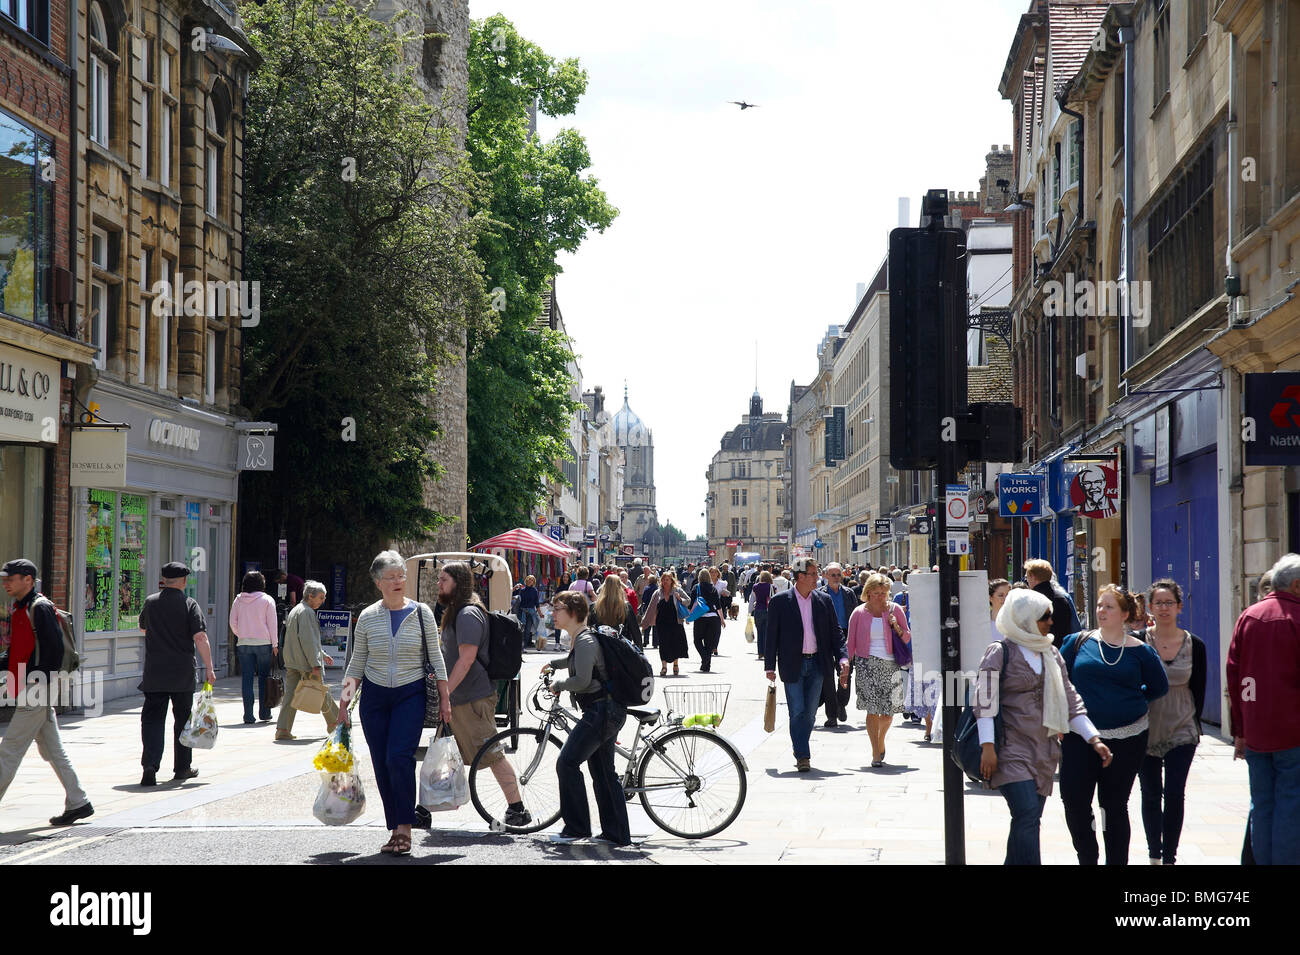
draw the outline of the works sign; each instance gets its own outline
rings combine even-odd
[[[1245,449],[1245,464],[1249,466],[1286,466],[1300,464],[1300,372],[1275,372],[1245,375],[1245,422],[1242,435]]]

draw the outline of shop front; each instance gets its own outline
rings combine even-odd
[[[235,419],[163,397],[155,400],[134,391],[108,384],[91,390],[89,405],[101,422],[128,425],[125,481],[123,487],[78,487],[73,489],[73,566],[80,569],[71,612],[84,624],[86,667],[103,673],[106,700],[136,694],[143,663],[143,635],[139,629],[139,614],[145,598],[158,590],[160,566],[170,561],[181,561],[191,568],[185,592],[197,601],[205,614],[217,677],[226,675],[228,652],[228,612],[231,596],[232,523],[237,494]]]

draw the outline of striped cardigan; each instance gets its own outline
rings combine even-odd
[[[424,678],[424,647],[440,681],[447,681],[447,672],[440,646],[438,629],[432,611],[423,603],[414,603],[415,610],[404,619],[396,635],[392,634],[390,613],[380,600],[361,611],[354,631],[352,655],[344,677],[359,679],[363,676],[372,683],[389,688],[403,686]],[[424,618],[424,639],[422,644],[419,614]]]

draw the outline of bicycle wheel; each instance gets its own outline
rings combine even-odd
[[[720,832],[733,822],[742,808],[748,788],[742,759],[730,744],[710,731],[691,728],[674,730],[651,742],[638,768],[637,783],[643,808],[653,821],[665,831],[683,838],[704,838]]]
[[[556,763],[562,743],[553,735],[549,738],[554,750],[543,752],[527,782],[520,782],[519,789],[524,806],[533,819],[524,826],[507,826],[504,821],[508,801],[491,768],[482,766],[484,757],[499,745],[504,752],[504,761],[513,769],[516,780],[522,780],[543,745],[542,730],[534,728],[522,728],[516,731],[506,730],[489,738],[475,756],[469,770],[468,780],[471,799],[476,810],[495,829],[520,833],[538,832],[554,824],[560,817],[559,792]]]

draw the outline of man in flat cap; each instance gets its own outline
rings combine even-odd
[[[94,810],[63,748],[51,695],[63,657],[63,639],[54,604],[36,590],[37,567],[30,560],[16,559],[6,562],[0,572],[0,582],[13,602],[10,613],[11,640],[8,667],[9,694],[19,698],[0,745],[0,799],[4,795],[31,743],[35,741],[40,755],[51,765],[65,790],[65,812],[50,819],[51,825],[62,826],[92,815]]]
[[[145,633],[144,675],[139,687],[145,698],[141,714],[143,786],[154,786],[163,755],[166,712],[170,702],[174,718],[174,782],[182,782],[199,774],[191,765],[192,749],[179,743],[179,736],[190,715],[195,687],[195,649],[205,667],[205,681],[216,682],[204,616],[197,602],[184,593],[189,569],[181,562],[169,562],[162,567],[160,590],[146,599],[140,615],[140,627]]]

